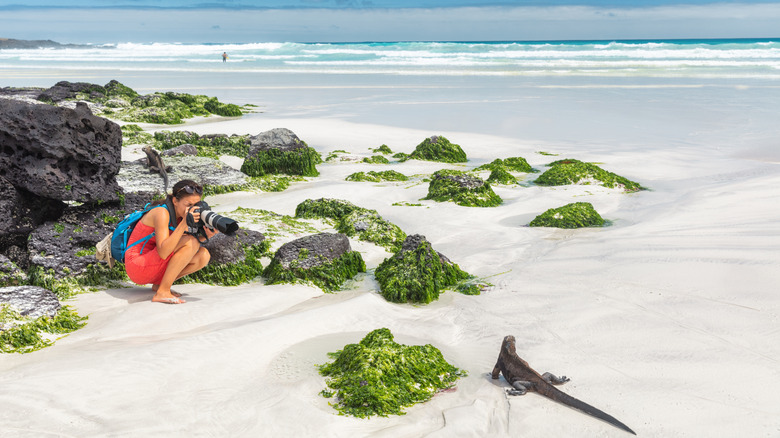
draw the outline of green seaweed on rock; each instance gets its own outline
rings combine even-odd
[[[240,262],[216,265],[217,264],[210,263],[200,270],[179,279],[178,282],[183,283],[199,283],[212,285],[231,286],[235,286],[249,282],[262,274],[263,268],[260,259],[267,255],[271,244],[265,240],[259,244],[244,246],[245,258]]]
[[[491,171],[490,175],[487,180],[487,182],[492,184],[513,185],[517,185],[519,180],[502,167],[497,167]]]
[[[372,152],[385,154],[389,155],[393,153],[391,149],[386,144],[382,144],[380,147],[373,149],[372,148]]]
[[[534,227],[551,227],[569,229],[587,227],[600,227],[605,225],[605,221],[592,206],[592,204],[585,202],[572,203],[558,208],[549,209],[530,222],[529,226]]]
[[[349,251],[329,262],[305,269],[298,267],[294,264],[286,269],[275,256],[271,262],[264,270],[262,274],[267,279],[266,284],[270,285],[282,283],[303,283],[310,282],[326,292],[332,292],[341,288],[345,281],[352,278],[359,273],[366,271],[366,265],[358,251]],[[299,260],[317,256],[308,253],[304,247],[299,254]]]
[[[52,335],[70,333],[86,325],[87,317],[79,316],[74,309],[69,306],[62,307],[54,317],[43,316],[36,319],[23,316],[4,303],[0,305],[0,327],[9,323],[15,324],[6,330],[0,330],[0,353],[28,353],[52,345],[53,341],[44,336],[44,333]]]
[[[378,172],[374,171],[364,172],[358,172],[351,174],[344,179],[348,181],[369,182],[394,181],[407,181],[409,178],[405,175],[393,170],[387,170]]]
[[[361,418],[375,416],[404,415],[404,408],[430,400],[437,392],[453,387],[457,379],[466,376],[466,372],[448,363],[438,349],[429,344],[410,346],[396,343],[390,329],[382,328],[368,333],[359,343],[346,345],[342,350],[329,354],[334,360],[330,363],[318,366],[321,375],[328,377],[326,384],[329,389],[322,390],[321,395],[329,398],[335,396],[336,402],[331,404],[342,415],[349,415]]]
[[[73,275],[57,276],[52,268],[47,269],[39,266],[32,266],[28,272],[28,283],[35,286],[39,286],[54,292],[58,299],[63,300],[91,290],[98,286],[116,286],[125,281],[129,281],[122,263],[118,263],[112,268],[98,261],[88,265],[83,273]]]
[[[467,162],[467,157],[465,153],[459,145],[451,143],[449,140],[442,136],[433,136],[426,139],[418,145],[414,151],[408,157],[408,159],[413,159],[451,163],[458,163]]]
[[[240,170],[250,176],[263,176],[269,174],[282,174],[308,176],[318,176],[320,172],[316,169],[316,165],[322,163],[322,157],[312,148],[308,146],[288,151],[283,151],[279,149],[273,148],[262,151],[250,159],[245,160]]]
[[[349,236],[357,236],[359,240],[371,242],[391,250],[398,250],[406,235],[398,226],[382,218],[376,211],[356,206],[348,201],[336,199],[321,198],[316,200],[312,199],[305,200],[296,207],[296,218],[310,218],[331,219],[338,231]]]
[[[594,164],[588,163],[573,159],[566,159],[556,161],[550,164],[550,168],[535,180],[536,185],[549,186],[557,186],[573,184],[589,184],[592,182],[597,182],[601,185],[608,188],[620,188],[628,192],[640,191],[645,189],[640,184],[605,170]]]
[[[491,170],[502,169],[511,171],[528,173],[532,172],[536,172],[524,158],[520,157],[510,157],[505,159],[497,159],[489,163],[479,166],[474,170]]]
[[[471,275],[460,269],[458,265],[443,259],[432,247],[428,241],[422,239],[415,249],[407,250],[401,250],[391,257],[384,260],[375,270],[375,276],[380,286],[380,292],[388,301],[403,303],[407,302],[428,303],[437,300],[442,290],[455,286],[464,280],[472,279]],[[468,287],[464,291],[475,292]]]
[[[448,169],[444,169],[433,173],[429,186],[428,194],[424,199],[433,200],[439,202],[445,202],[450,201],[462,206],[473,207],[494,207],[500,205],[503,201],[492,189],[490,184],[475,176],[467,174],[466,172]]]
[[[366,157],[362,160],[364,163],[375,164],[389,164],[389,160],[385,157],[381,155],[375,155],[370,157]]]

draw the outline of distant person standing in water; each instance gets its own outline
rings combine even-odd
[[[225,52],[223,52],[222,56],[223,62],[227,62],[226,61],[228,57],[227,53]]]

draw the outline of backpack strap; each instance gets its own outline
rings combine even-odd
[[[166,204],[160,204],[152,206],[151,207],[151,203],[147,203],[144,208],[144,215],[153,209],[160,207],[164,207],[168,209],[169,217],[169,230],[174,231],[176,226],[172,226],[175,216],[175,210],[170,200],[166,200]],[[143,244],[138,254],[143,254],[146,245],[150,239],[154,236],[155,232],[153,230],[150,234],[136,241],[132,244],[128,246],[126,245],[127,249],[138,244]],[[125,244],[129,238],[129,234],[125,238]],[[170,214],[173,210],[174,214]]]

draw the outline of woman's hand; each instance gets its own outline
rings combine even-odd
[[[200,208],[196,206],[191,206],[186,210],[186,214],[187,216],[191,215],[193,220],[193,224],[197,224],[200,220],[201,213],[200,212]],[[189,222],[185,220],[181,222]],[[198,211],[193,211],[193,209],[195,209]]]

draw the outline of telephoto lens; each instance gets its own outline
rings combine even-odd
[[[226,235],[231,236],[239,229],[239,225],[235,220],[219,215],[211,210],[207,203],[205,201],[201,201],[196,204],[199,208],[200,206],[201,222],[202,222],[212,228],[215,228]]]

